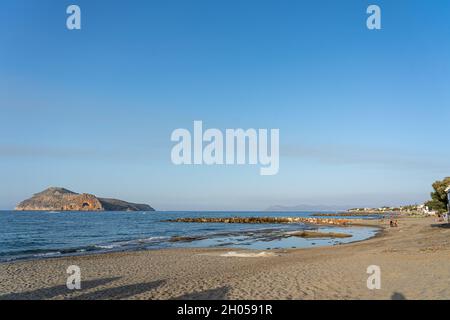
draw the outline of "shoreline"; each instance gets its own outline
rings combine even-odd
[[[45,259],[34,261],[23,261],[0,264],[0,299],[299,299],[386,299],[402,297],[406,299],[449,299],[450,287],[445,279],[450,278],[450,270],[445,267],[450,257],[450,227],[435,222],[433,218],[405,218],[399,218],[399,228],[390,228],[386,222],[368,220],[366,224],[381,228],[375,236],[367,240],[334,246],[300,249],[260,250],[250,250],[223,248],[175,248],[154,250],[122,252]],[[80,265],[82,277],[82,290],[69,291],[65,285],[67,277],[66,270],[69,265]],[[369,290],[366,285],[369,265],[377,265],[381,267],[382,285],[381,290]],[[258,255],[258,251],[269,253]]]
[[[22,262],[28,262],[53,259],[59,259],[75,257],[80,257],[96,255],[104,255],[116,253],[122,253],[161,250],[177,249],[215,249],[222,248],[232,250],[238,250],[261,251],[262,249],[253,248],[249,246],[248,248],[243,248],[236,245],[225,246],[219,245],[204,246],[166,247],[152,247],[119,248],[112,250],[93,249],[91,250],[86,249],[68,248],[55,249],[55,252],[38,254],[32,257],[16,257],[9,260],[0,260],[0,265],[4,264]],[[321,228],[341,228],[343,229],[357,227],[377,229],[375,233],[363,239],[358,239],[340,243],[318,245],[317,247],[324,247],[349,244],[368,240],[377,236],[381,232],[382,228],[372,223],[367,222],[371,220],[359,219],[339,219],[334,223],[323,222],[322,220],[332,220],[330,219],[294,218],[296,222],[277,222],[274,224],[286,224],[305,223],[303,224],[319,227],[315,232],[320,232]],[[191,236],[187,237],[179,236],[174,236],[160,241],[170,243],[191,243],[197,241],[214,239],[218,236],[231,236],[236,235],[236,232],[231,231],[205,236]],[[284,238],[295,237],[295,233],[306,231],[301,228],[297,230],[285,231],[277,235],[268,236],[266,241],[275,240],[281,240]],[[304,249],[313,248],[314,245],[304,247],[300,246],[294,248],[290,247],[266,248],[266,251],[274,250],[293,249]],[[241,231],[242,235],[249,233],[262,233],[266,231],[274,231],[270,228],[253,231]],[[333,240],[337,237],[313,237],[308,239],[325,240]],[[244,224],[254,225],[266,224],[267,222],[256,223],[246,222]],[[290,217],[282,217],[272,219],[276,220],[293,219]],[[139,242],[140,239],[132,239],[131,241]],[[196,219],[187,218],[191,221]],[[229,223],[227,222],[216,222],[219,223]],[[260,218],[250,218],[254,220]],[[267,219],[265,216],[261,219]],[[225,221],[230,218],[224,218]]]

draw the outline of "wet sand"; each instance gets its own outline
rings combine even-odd
[[[221,248],[217,249],[174,249],[105,254],[8,263],[0,264],[0,299],[450,299],[450,226],[436,223],[434,218],[399,218],[399,228],[390,228],[387,221],[359,221],[384,228],[377,237],[360,242],[328,247],[301,249],[254,251]],[[71,264],[81,267],[81,290],[68,290],[66,286],[67,275],[66,270]],[[368,276],[367,269],[371,264],[381,267],[381,290],[369,290],[366,284]]]

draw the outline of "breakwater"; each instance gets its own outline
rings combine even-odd
[[[196,223],[230,223],[253,224],[279,224],[298,223],[302,223],[320,225],[333,225],[342,226],[349,225],[351,221],[344,219],[329,219],[325,218],[303,217],[198,217],[194,218],[180,218],[165,220],[165,222],[173,222]]]

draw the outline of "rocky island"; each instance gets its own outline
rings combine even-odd
[[[79,194],[64,188],[51,187],[39,193],[35,194],[29,199],[23,201],[16,206],[15,210],[20,211],[155,211],[152,207],[146,204],[136,204],[116,199],[100,198],[94,195],[85,193]]]

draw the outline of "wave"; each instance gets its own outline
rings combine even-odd
[[[34,255],[34,257],[45,257],[60,256],[62,253],[58,251],[54,252],[52,252],[42,253]]]

